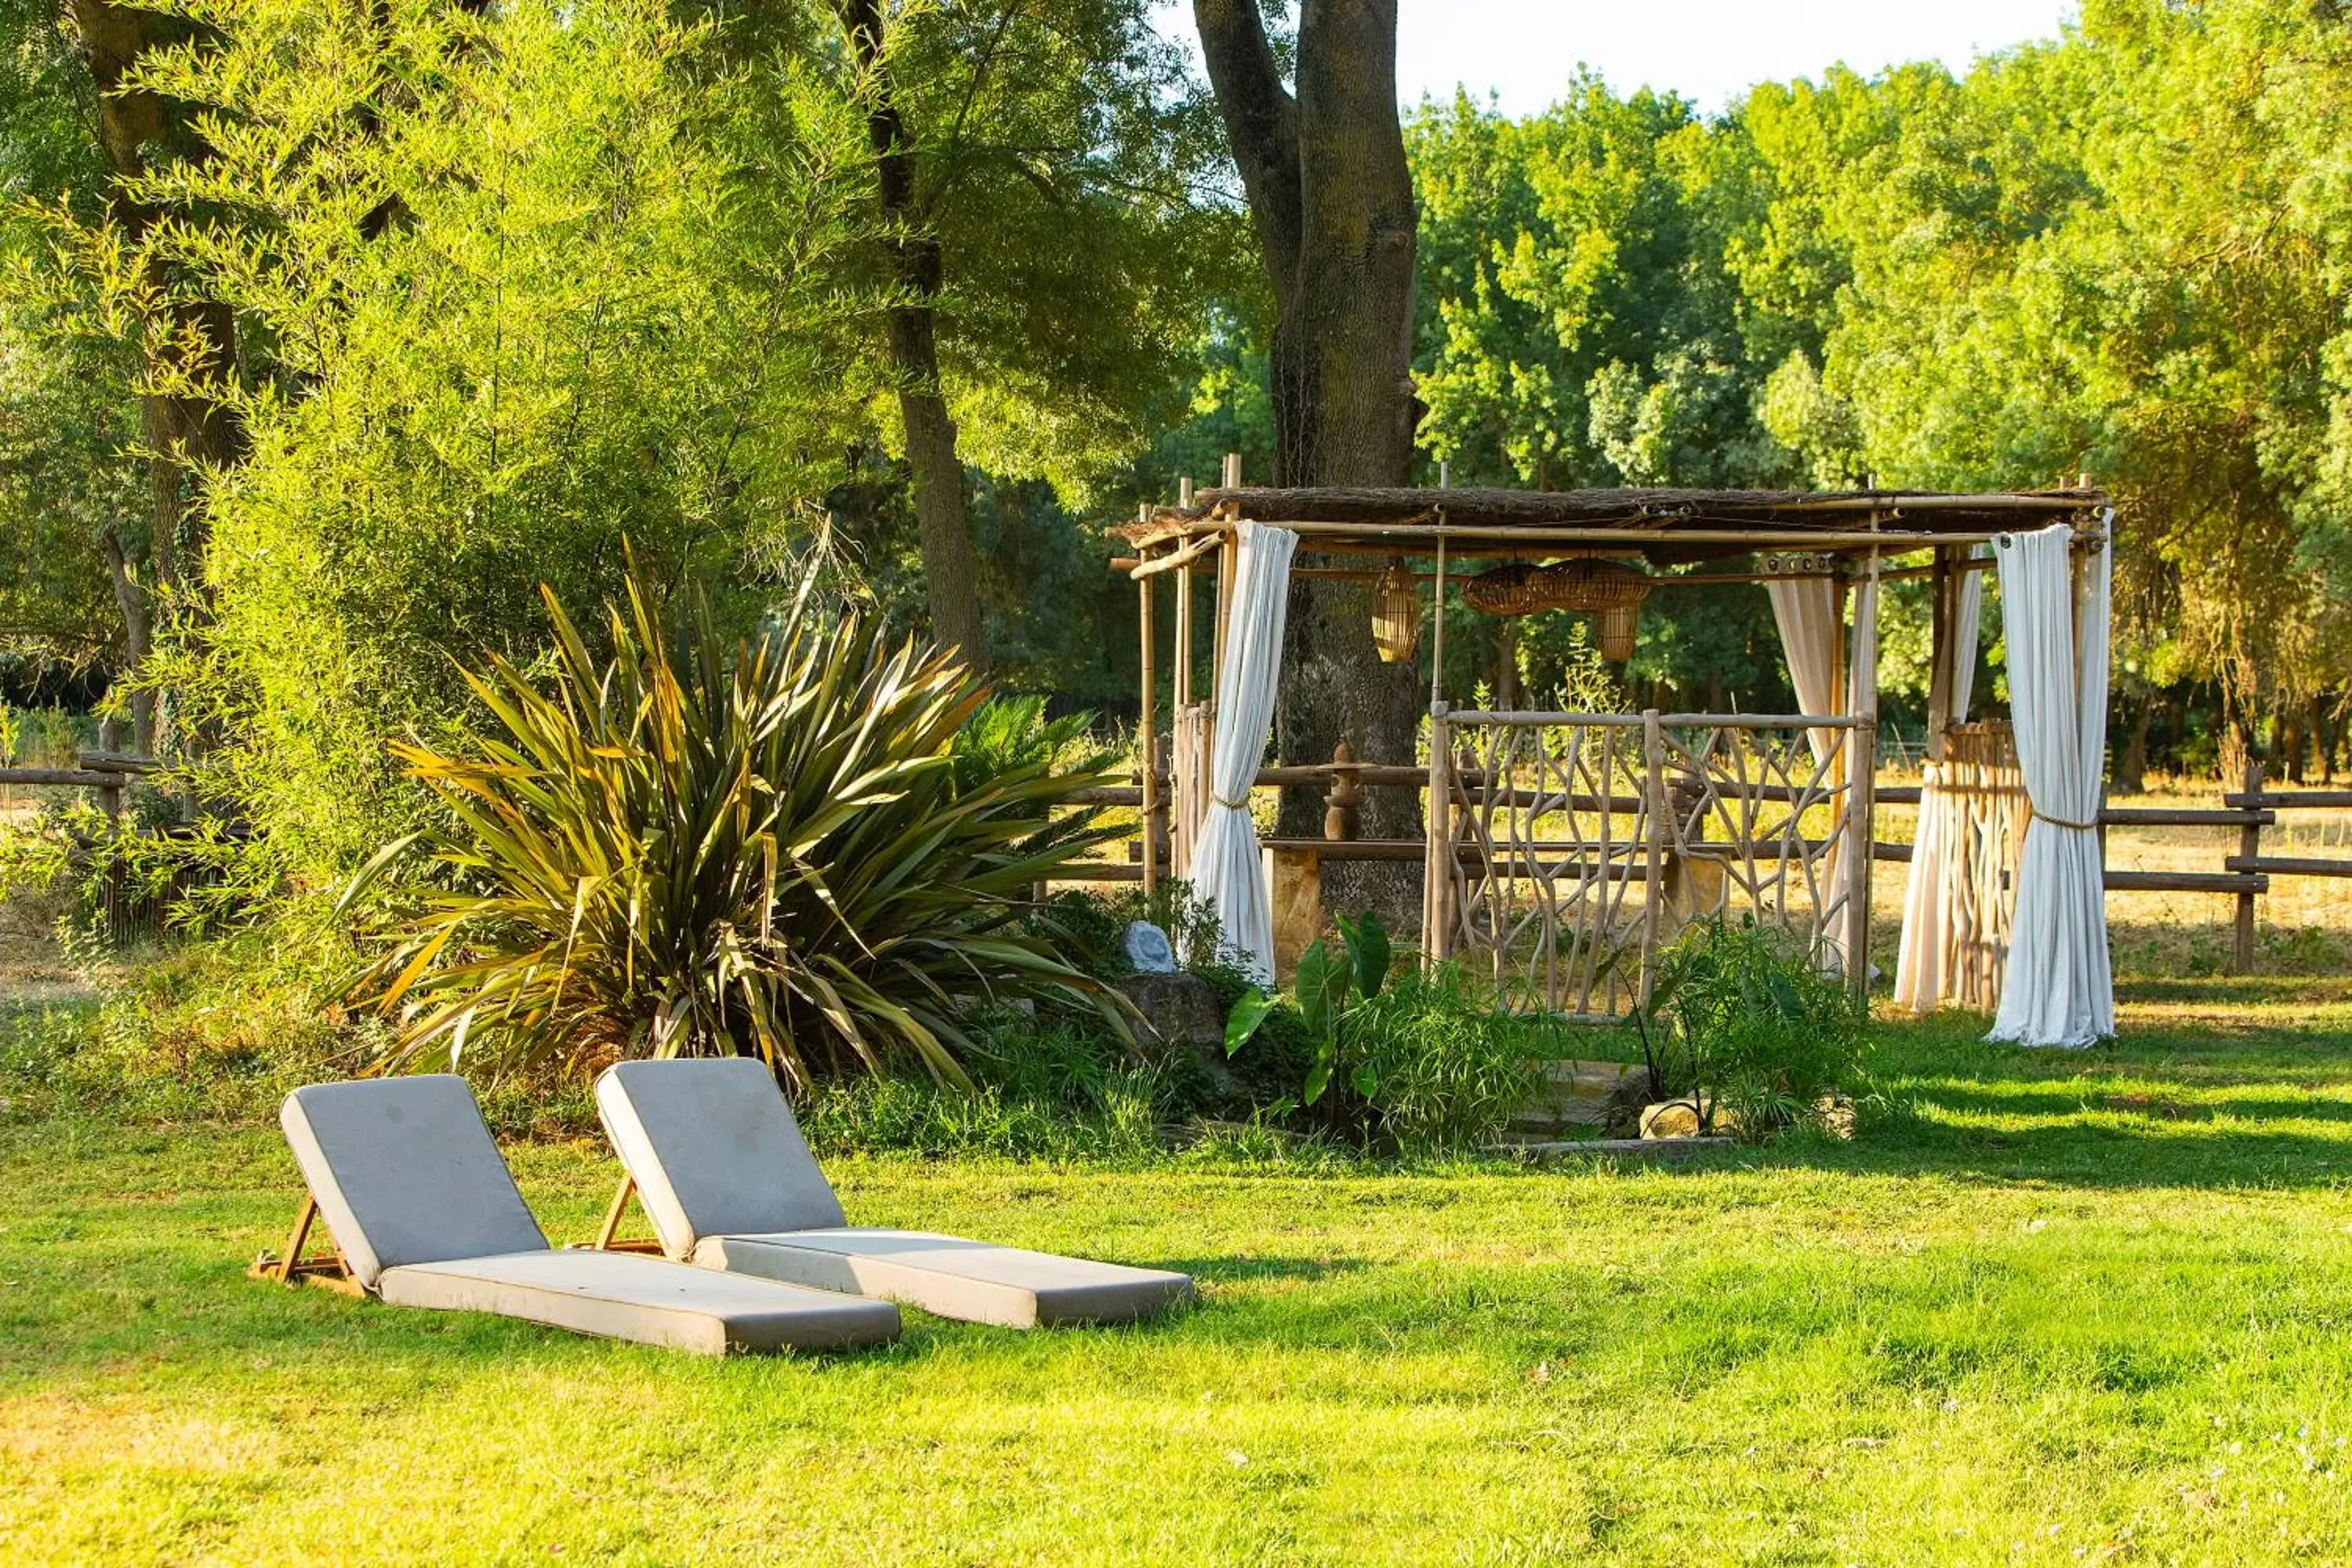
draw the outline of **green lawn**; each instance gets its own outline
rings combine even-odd
[[[2055,1563],[2352,1558],[2352,987],[2337,981],[2139,985],[2121,1047],[2089,1057],[1986,1050],[1960,1022],[1884,1030],[1884,1086],[1912,1112],[1853,1147],[1807,1142],[1691,1170],[1475,1167],[1294,1175],[1168,1163],[1139,1172],[878,1159],[835,1163],[851,1215],[1193,1270],[1205,1287],[1198,1310],[1143,1329],[1017,1334],[909,1316],[895,1349],[826,1359],[708,1362],[478,1319],[414,1313],[247,1282],[242,1265],[279,1237],[295,1200],[290,1163],[272,1129],[14,1120],[0,1130],[0,1561],[65,1562],[1192,1563]],[[512,1149],[527,1194],[559,1238],[591,1229],[614,1173],[602,1149],[583,1142]]]

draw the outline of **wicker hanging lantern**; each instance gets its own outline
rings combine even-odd
[[[1604,659],[1616,664],[1629,660],[1635,651],[1639,610],[1654,585],[1647,574],[1616,562],[1600,559],[1582,559],[1564,563],[1550,570],[1560,577],[1563,607],[1592,613],[1596,616],[1598,649]]]
[[[1638,605],[1619,605],[1601,610],[1598,617],[1598,647],[1602,658],[1610,662],[1622,663],[1631,659],[1635,650],[1639,615]]]
[[[1464,603],[1475,611],[1496,616],[1522,616],[1558,606],[1546,569],[1525,564],[1516,563],[1492,569],[1462,582]]]
[[[1640,607],[1654,587],[1654,580],[1639,569],[1601,558],[1579,558],[1546,567],[1514,564],[1493,569],[1469,580],[1464,585],[1465,603],[1484,613],[1514,616],[1554,608],[1592,613],[1598,620],[1598,647],[1604,658],[1615,663],[1630,659],[1634,651]]]
[[[1421,636],[1421,604],[1413,575],[1402,565],[1391,565],[1381,574],[1375,584],[1372,614],[1372,635],[1381,660],[1388,664],[1409,663],[1416,658]]]

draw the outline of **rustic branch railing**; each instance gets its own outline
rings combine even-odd
[[[1870,791],[1850,782],[1868,775],[1865,721],[1842,715],[1606,714],[1448,710],[1433,714],[1424,849],[1423,949],[1432,961],[1457,957],[1491,982],[1510,1005],[1581,1018],[1616,1017],[1646,996],[1660,945],[1689,922],[1734,910],[1784,930],[1811,952],[1864,954],[1866,945],[1866,858],[1851,846],[1867,842]]]

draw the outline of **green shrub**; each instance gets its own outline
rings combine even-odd
[[[1706,1124],[1726,1110],[1745,1137],[1758,1138],[1811,1116],[1823,1095],[1857,1087],[1867,1043],[1865,1010],[1843,983],[1823,973],[1791,938],[1749,921],[1734,926],[1719,916],[1689,928],[1662,952],[1650,999],[1637,1016],[1655,1098],[1693,1096]]]
[[[1368,911],[1356,920],[1339,919],[1340,950],[1318,939],[1298,959],[1290,1003],[1253,988],[1235,999],[1227,1016],[1227,1055],[1234,1060],[1290,1047],[1286,1055],[1303,1063],[1297,1108],[1318,1114],[1323,1125],[1411,1155],[1473,1148],[1494,1138],[1534,1090],[1538,1048],[1530,1037],[1536,1026],[1468,994],[1458,968],[1449,963],[1426,974],[1409,968],[1393,986],[1387,984],[1394,955],[1379,919]]]
[[[600,666],[551,594],[555,673],[545,688],[503,658],[468,681],[501,732],[473,757],[450,757],[411,743],[395,749],[445,812],[443,825],[415,837],[435,878],[404,912],[394,942],[358,990],[399,1018],[392,1066],[474,1053],[498,1068],[586,1067],[624,1055],[756,1054],[803,1090],[823,1071],[912,1062],[959,1084],[971,1042],[959,1016],[976,1002],[1028,998],[1091,1004],[1114,1032],[1125,1026],[1114,1001],[1023,916],[1034,885],[1097,835],[1042,823],[1045,812],[1100,774],[1060,774],[1042,757],[958,779],[954,743],[988,696],[960,665],[821,601],[808,579],[774,634],[730,647],[696,595],[676,651],[647,583],[632,577],[629,615],[607,609],[613,660]],[[371,874],[412,849],[406,838],[377,855]]]
[[[798,1115],[818,1156],[847,1152],[903,1152],[929,1155],[982,1154],[1021,1160],[1137,1162],[1152,1157],[1160,1148],[1155,1079],[1149,1071],[1129,1068],[1107,1074],[1091,1089],[1082,1107],[1064,1099],[1025,1096],[990,1083],[961,1090],[901,1076],[818,1086]]]
[[[94,1114],[119,1121],[267,1120],[290,1088],[350,1073],[374,1044],[367,1021],[348,1019],[329,1001],[338,954],[313,943],[246,932],[227,941],[205,942],[95,973],[97,1001],[0,1004],[0,1089],[19,1114]]]
[[[1534,1092],[1538,1076],[1539,1028],[1467,994],[1458,967],[1448,963],[1429,973],[1409,971],[1393,986],[1357,1007],[1349,1019],[1347,1053],[1371,1088],[1365,1100],[1379,1139],[1402,1152],[1419,1154],[1471,1150],[1493,1142]]]

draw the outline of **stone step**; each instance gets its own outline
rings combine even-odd
[[[1542,1064],[1543,1080],[1531,1100],[1513,1116],[1508,1126],[1517,1133],[1554,1133],[1572,1129],[1607,1126],[1613,1121],[1629,1121],[1647,1097],[1647,1070],[1639,1064],[1558,1058]]]

